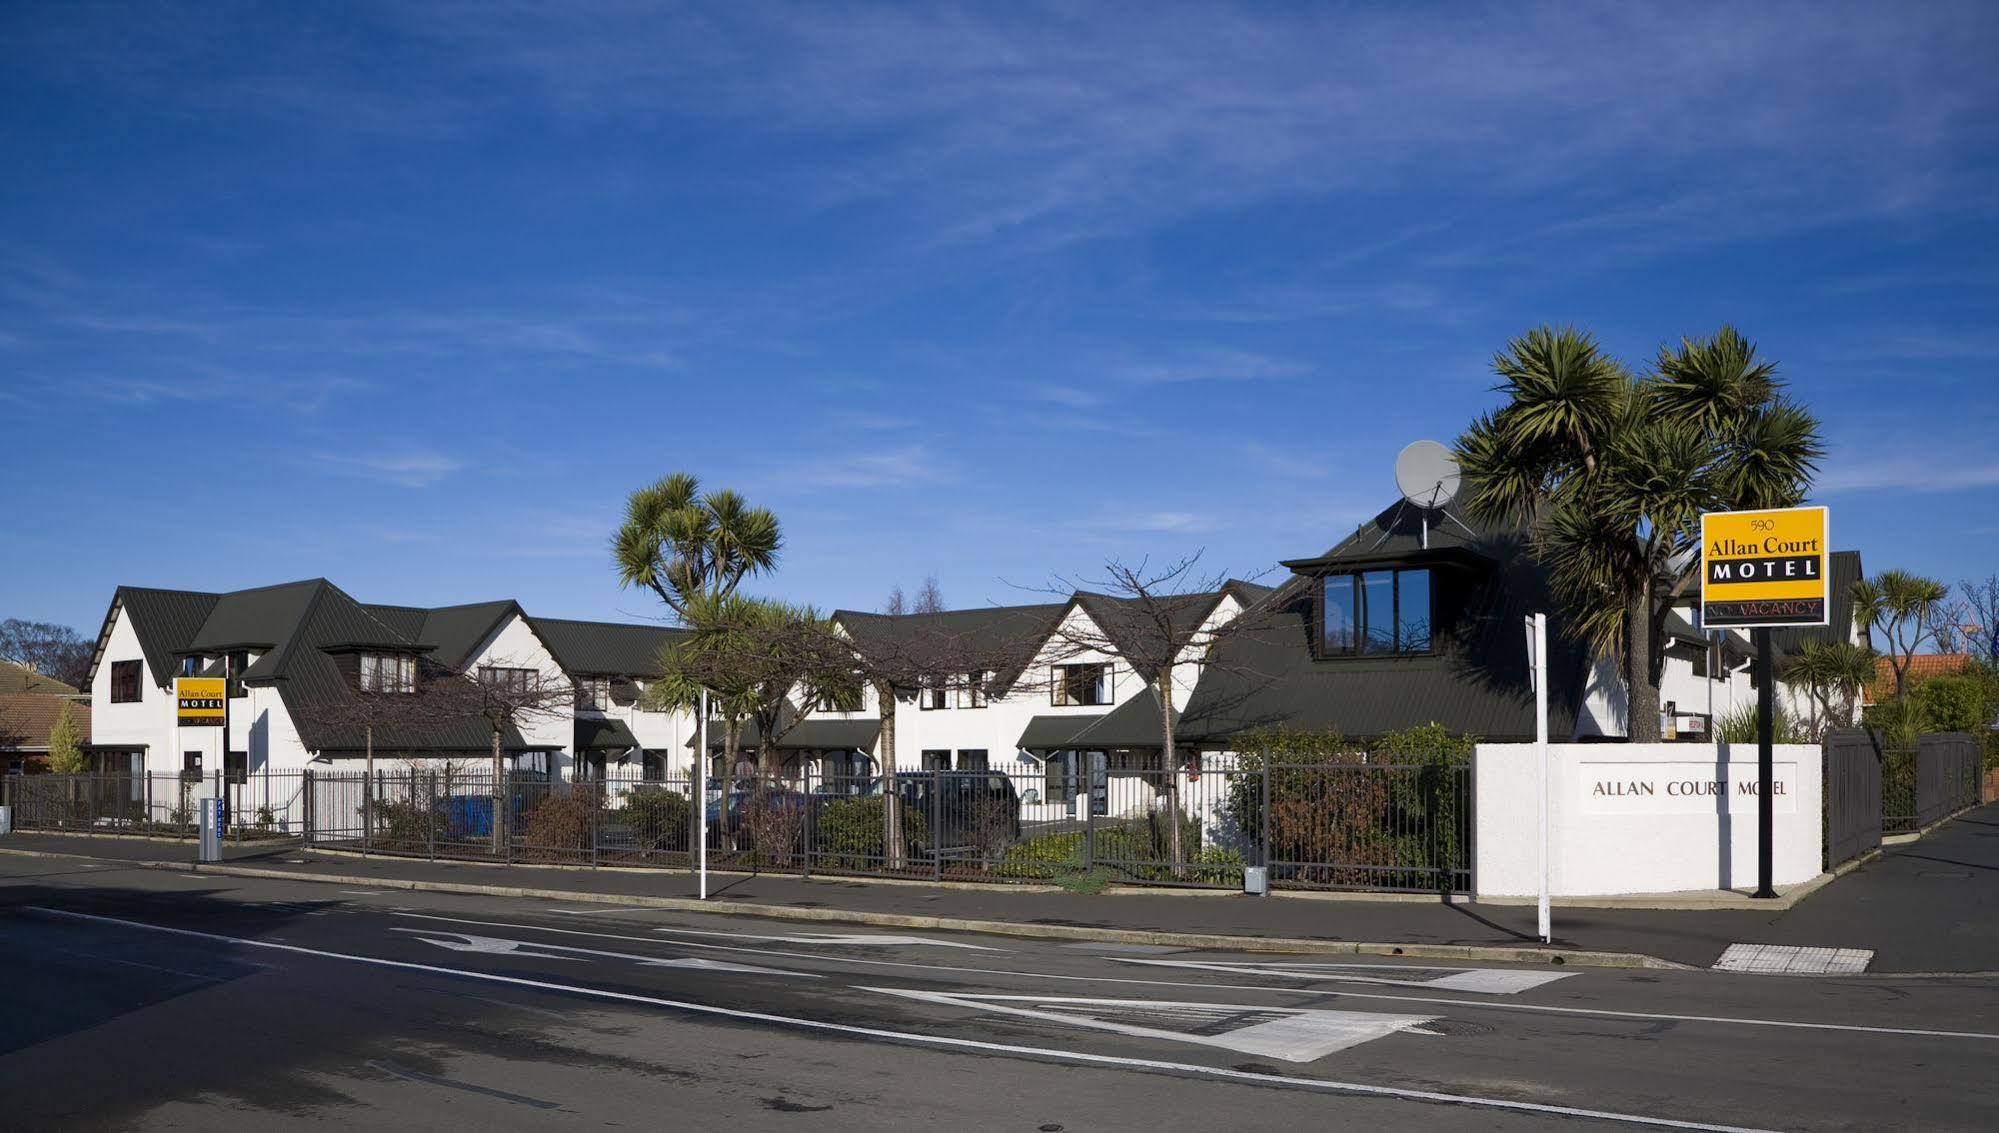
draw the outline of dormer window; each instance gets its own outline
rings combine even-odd
[[[415,689],[415,659],[408,655],[377,653],[363,653],[360,658],[359,676],[361,691],[389,693],[413,693]]]
[[[1321,655],[1326,657],[1429,653],[1432,648],[1432,607],[1430,570],[1420,569],[1389,569],[1326,575],[1323,579]]]

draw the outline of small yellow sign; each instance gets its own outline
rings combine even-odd
[[[1707,514],[1702,517],[1701,577],[1702,625],[1709,628],[1738,627],[1822,626],[1828,624],[1829,560],[1828,512],[1823,506]]]
[[[224,678],[192,677],[178,677],[176,681],[177,721],[181,727],[200,726],[222,727],[225,721],[227,688]]]

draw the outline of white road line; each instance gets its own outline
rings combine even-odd
[[[1009,949],[915,936],[854,933],[816,933],[764,934],[681,928],[672,926],[654,928],[656,933],[704,936],[800,944],[859,946],[931,946],[1006,953]]]
[[[819,974],[786,969],[753,966],[699,958],[677,957],[666,958],[549,944],[542,944],[456,932],[446,934],[462,939],[450,940],[421,935],[426,930],[397,928],[390,931],[416,934],[418,940],[454,951],[515,957],[566,960],[581,960],[584,956],[628,960],[643,966],[683,968],[714,971],[787,976],[800,978],[821,979]],[[536,949],[555,949],[553,953]]]
[[[1493,994],[1515,994],[1570,977],[1576,973],[1556,973],[1519,969],[1438,968],[1428,970],[1450,973],[1425,980],[1354,974],[1348,969],[1395,970],[1392,966],[1300,963],[1296,964],[1236,963],[1119,957],[1105,957],[1122,964],[1215,971],[1236,974],[1319,981],[1336,979],[1377,984]],[[1401,969],[1406,972],[1426,970],[1422,967]]]
[[[1351,1047],[1434,1021],[1436,1016],[1283,1008],[1189,1002],[996,995],[970,995],[868,986],[865,990],[921,1001],[1111,1032],[1126,1036],[1203,1045],[1299,1063],[1310,1062]],[[1119,1014],[1129,1018],[1179,1019],[1195,1026],[1219,1023],[1239,1015],[1263,1015],[1264,1021],[1207,1034],[1162,1029],[1116,1019]]]
[[[1777,1133],[1770,1130],[1480,1096],[1254,1072],[1196,1064],[1024,1046],[823,1021],[479,971],[336,952],[36,906],[22,908],[48,915],[242,946],[535,989],[829,1033],[853,1035],[901,1044],[998,1053],[1035,1059],[1212,1078],[1245,1083],[1394,1099],[1469,1106],[1515,1112],[1584,1118],[1707,1133]]]
[[[855,965],[904,968],[1028,979],[1178,988],[1183,990],[1196,985],[1205,990],[1247,991],[1444,1005],[1468,1008],[1655,1021],[1686,1022],[1915,1037],[1999,1041],[1999,1033],[1968,1032],[1735,1017],[1687,1015],[1395,994],[1276,986],[1206,983],[1190,986],[1187,982],[1032,972],[801,953],[684,940],[682,946]],[[411,912],[398,912],[401,917],[638,942],[663,943],[656,938],[440,916]]]

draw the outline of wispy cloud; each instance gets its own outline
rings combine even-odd
[[[1018,387],[1022,396],[1032,400],[1047,402],[1072,408],[1088,408],[1101,404],[1104,398],[1101,394],[1074,386],[1043,383],[1030,383]]]
[[[1999,487],[1999,464],[1987,459],[1956,461],[1932,453],[1891,459],[1834,464],[1817,482],[1815,489],[1820,495],[1889,490],[1922,493],[1940,493]]]
[[[1138,385],[1146,385],[1203,381],[1247,381],[1292,378],[1308,373],[1311,368],[1302,363],[1231,348],[1204,348],[1173,359],[1123,362],[1113,367],[1112,376],[1119,380]]]
[[[426,449],[414,449],[399,453],[345,453],[323,452],[313,454],[314,462],[331,471],[411,488],[430,486],[466,468],[466,462]]]
[[[891,489],[949,480],[954,476],[949,466],[935,457],[924,444],[911,444],[897,447],[829,454],[808,464],[794,466],[781,478],[783,484],[820,489]]]

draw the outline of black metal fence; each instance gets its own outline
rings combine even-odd
[[[237,840],[272,839],[302,836],[305,828],[307,771],[265,771],[230,775],[225,772],[191,776],[177,773],[0,776],[0,805],[10,806],[15,829],[184,837],[198,835],[197,806],[202,798],[220,797],[225,800],[225,836]]]
[[[1824,866],[1829,869],[1879,847],[1884,823],[1883,798],[1883,756],[1877,734],[1862,730],[1834,730],[1827,733],[1824,745]]]
[[[1915,761],[1915,828],[1925,827],[1978,802],[1982,753],[1978,740],[1965,733],[1946,733],[1919,736]]]
[[[708,784],[703,800],[709,865],[721,869],[1011,882],[1139,883],[1240,889],[1248,867],[1267,865],[1271,884],[1291,888],[1469,892],[1471,884],[1473,790],[1470,764],[1266,763],[1253,757],[1239,764],[1200,771],[1060,764],[1024,769],[903,771],[889,777],[807,773],[785,780],[735,779]],[[310,844],[332,848],[472,860],[687,868],[693,863],[697,823],[692,782],[622,773],[579,783],[514,772],[496,781],[488,770],[442,769],[312,774],[305,785],[304,831]]]

